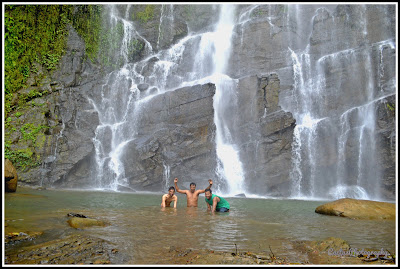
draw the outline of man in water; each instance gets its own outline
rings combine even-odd
[[[230,206],[228,202],[223,198],[216,195],[212,193],[211,189],[206,189],[205,192],[205,200],[209,211],[210,209],[212,213],[213,212],[229,212]]]
[[[161,207],[165,208],[166,207],[170,207],[171,202],[174,201],[174,208],[178,207],[177,206],[177,196],[173,194],[175,193],[175,188],[172,186],[171,186],[168,191],[168,193],[163,195],[162,198],[162,200]]]
[[[205,192],[206,190],[211,188],[213,183],[211,179],[208,180],[208,181],[210,185],[204,190],[195,190],[196,186],[196,184],[194,183],[190,183],[190,190],[181,190],[177,185],[178,180],[176,177],[174,180],[175,187],[177,192],[184,194],[186,194],[187,198],[187,207],[197,207],[198,205],[198,198],[200,194]]]

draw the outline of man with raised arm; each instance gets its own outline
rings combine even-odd
[[[174,208],[178,207],[177,206],[177,197],[175,194],[174,196],[175,190],[176,189],[172,186],[171,186],[168,191],[168,193],[163,195],[162,198],[161,207],[165,208],[166,207],[170,207],[171,202],[174,202]]]
[[[198,205],[198,198],[200,194],[205,192],[206,190],[211,188],[213,183],[211,179],[208,180],[209,184],[210,184],[206,189],[202,190],[195,190],[196,186],[196,184],[194,183],[190,183],[190,190],[181,190],[177,185],[178,179],[176,178],[175,177],[174,182],[176,191],[183,194],[186,194],[187,198],[187,207],[197,207]]]

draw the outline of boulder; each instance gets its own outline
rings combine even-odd
[[[37,237],[42,235],[43,233],[42,231],[32,232],[28,231],[30,232],[9,232],[5,234],[4,240],[5,244],[13,243],[31,240],[36,239]]]
[[[102,221],[94,219],[88,218],[76,217],[72,217],[67,221],[70,226],[77,229],[81,229],[94,226],[105,226],[105,223]]]
[[[337,216],[346,217],[354,219],[368,219],[395,220],[396,214],[396,205],[392,203],[372,201],[368,200],[360,200],[348,198],[344,198],[338,200],[321,205],[316,208],[314,212],[321,214]]]
[[[17,186],[18,177],[17,172],[15,168],[10,160],[6,159],[5,162],[4,167],[5,187],[6,192],[16,192]]]
[[[138,83],[137,87],[140,91],[144,91],[148,89],[149,88],[149,84],[143,83],[139,84]]]

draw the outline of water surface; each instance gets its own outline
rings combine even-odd
[[[183,248],[235,251],[235,243],[239,251],[269,251],[270,246],[276,255],[290,257],[294,255],[288,242],[296,240],[321,240],[331,237],[338,237],[347,241],[351,247],[360,249],[367,248],[378,250],[384,248],[394,253],[396,245],[395,234],[396,226],[394,221],[353,220],[345,218],[321,215],[314,212],[315,208],[327,201],[313,201],[226,197],[231,206],[230,213],[208,213],[203,194],[199,196],[199,208],[186,208],[186,196],[178,193],[178,208],[160,208],[162,193],[123,193],[92,191],[52,190],[37,190],[25,188],[19,188],[17,193],[6,193],[4,201],[6,232],[35,231],[44,231],[43,235],[35,240],[24,244],[35,244],[75,233],[82,233],[105,239],[115,244],[117,249],[125,255],[124,263],[146,263],[163,260],[159,256],[160,250],[166,250],[172,246]],[[99,219],[109,224],[105,227],[93,227],[79,231],[68,226],[66,214],[71,212],[83,214],[91,218]],[[13,247],[21,247],[23,244],[17,244]]]

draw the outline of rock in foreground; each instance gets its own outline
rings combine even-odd
[[[343,198],[317,207],[314,212],[321,214],[337,216],[346,217],[354,219],[364,219],[391,220],[395,220],[396,205],[391,203],[366,200],[360,200],[348,198]]]
[[[17,171],[15,167],[13,166],[12,162],[7,159],[5,159],[4,167],[5,187],[5,191],[8,192],[16,192],[18,179]]]
[[[71,235],[71,236],[23,248],[14,253],[6,253],[5,262],[7,264],[110,264],[115,252],[111,247],[105,240],[81,235]]]
[[[67,221],[70,226],[74,228],[78,228],[80,229],[95,226],[105,226],[105,225],[102,221],[94,219],[78,217],[72,217]]]

